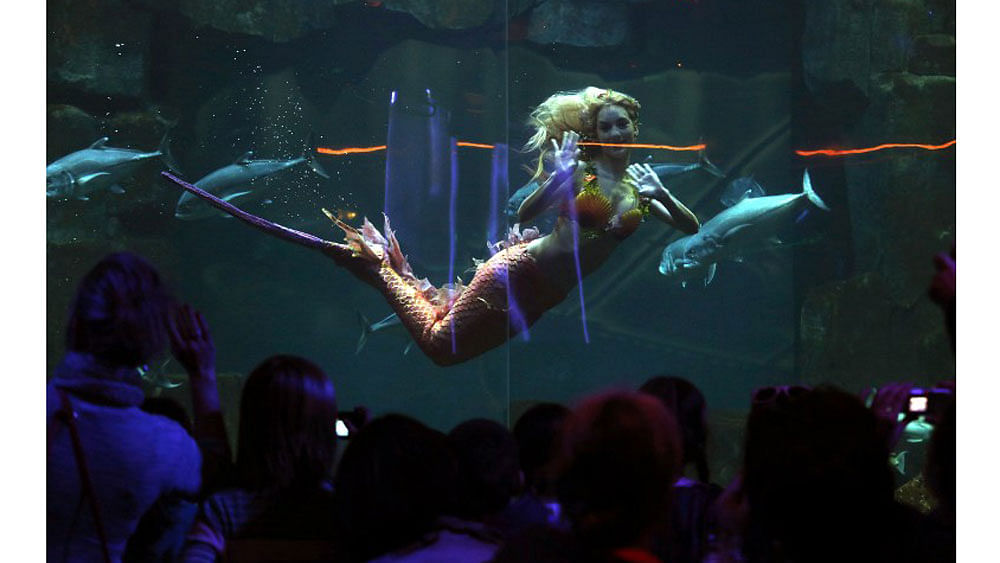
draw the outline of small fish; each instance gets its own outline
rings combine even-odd
[[[315,158],[315,148],[311,134],[302,156],[287,160],[252,160],[253,151],[248,151],[233,163],[210,173],[194,183],[194,185],[217,196],[224,201],[230,201],[253,193],[253,189],[248,189],[248,184],[257,179],[269,176],[288,169],[301,163],[307,163],[314,172],[324,178],[330,178]],[[193,220],[207,218],[219,215],[213,208],[189,192],[184,192],[178,200],[175,211],[175,217],[184,220]]]
[[[354,211],[338,208],[334,211],[334,215],[341,221],[347,221],[352,220],[356,218],[358,214]]]
[[[146,382],[153,386],[157,391],[164,389],[173,389],[183,385],[183,381],[177,382],[173,381],[166,375],[165,370],[166,366],[170,363],[171,359],[167,358],[159,367],[151,368],[146,364],[135,369],[137,369],[141,378]]]
[[[908,452],[905,450],[890,456],[889,461],[890,465],[898,471],[901,475],[905,475],[905,457]]]
[[[158,157],[172,170],[177,171],[177,167],[170,153],[168,135],[165,134],[157,150],[149,152],[107,146],[108,137],[101,137],[87,148],[71,153],[46,166],[46,196],[50,198],[88,200],[92,194],[102,189],[107,189],[113,193],[120,194],[126,191],[118,184],[133,173],[139,165],[147,160]]]
[[[359,310],[357,313],[359,323],[361,327],[361,333],[356,348],[355,354],[359,354],[365,345],[370,334],[394,327],[403,327],[398,315],[394,313],[375,323],[371,323]],[[407,355],[415,343],[412,338],[404,349],[403,354]]]

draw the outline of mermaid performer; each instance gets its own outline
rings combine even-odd
[[[358,278],[381,292],[423,352],[439,366],[456,365],[494,348],[531,325],[549,309],[560,303],[583,276],[597,269],[649,213],[689,235],[699,229],[698,218],[665,188],[649,165],[629,164],[629,148],[620,146],[576,146],[582,133],[584,141],[615,144],[633,143],[638,131],[639,102],[624,93],[592,87],[577,91],[555,93],[533,110],[529,121],[537,130],[524,148],[539,151],[535,179],[543,180],[517,211],[523,225],[551,206],[558,206],[561,214],[552,232],[541,237],[537,229],[513,227],[505,240],[496,244],[497,253],[480,264],[467,287],[460,282],[438,288],[414,275],[386,218],[383,236],[366,218],[360,230],[346,224],[326,210],[322,210],[345,234],[345,243],[337,243],[279,225],[246,212],[164,171],[163,176],[219,209],[274,236],[321,251]],[[552,173],[543,172],[549,162]]]

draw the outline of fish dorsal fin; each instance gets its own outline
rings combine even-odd
[[[752,176],[743,177],[733,181],[727,189],[727,194],[730,190],[743,189],[738,195],[734,194],[731,196],[724,195],[722,199],[723,206],[732,207],[748,199],[766,196],[766,191]]]
[[[253,151],[248,151],[238,158],[234,163],[240,165],[245,165],[249,163],[253,155]]]
[[[105,144],[108,142],[109,138],[107,137],[102,137],[97,140],[91,145],[87,148],[92,149],[101,149],[105,148]]]

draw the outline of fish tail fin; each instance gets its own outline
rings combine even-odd
[[[909,452],[905,450],[896,455],[896,462],[895,466],[899,473],[905,475],[905,464],[906,454]]]
[[[808,170],[805,170],[803,177],[803,190],[810,202],[811,202],[819,208],[826,211],[830,211],[828,207],[819,196],[812,188]]]
[[[178,175],[183,175],[170,149],[169,134],[169,129],[164,135],[161,141],[158,149],[161,159],[168,168],[171,171]]]
[[[371,324],[364,314],[359,311],[356,311],[359,325],[360,325],[361,329],[360,335],[356,346],[355,355],[359,354],[366,344],[369,334],[371,334]]]
[[[699,151],[699,163],[701,164],[701,168],[708,173],[719,178],[725,178],[725,173],[723,172],[708,159],[705,149],[704,148]]]
[[[325,170],[319,163],[316,157],[316,149],[315,136],[313,132],[310,132],[303,155],[311,169],[318,175],[326,179],[331,178]]]

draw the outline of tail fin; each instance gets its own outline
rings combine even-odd
[[[906,454],[909,453],[905,450],[894,455],[890,459],[891,463],[897,470],[901,475],[905,475],[905,471],[906,463],[905,464]]]
[[[306,159],[309,166],[316,174],[326,179],[330,178],[329,174],[321,166],[316,158],[316,146],[314,133],[310,132],[304,154],[303,155]]]
[[[356,347],[355,355],[359,354],[367,342],[368,335],[372,332],[370,328],[371,324],[369,321],[360,311],[356,311],[359,323],[361,327],[361,332]]]
[[[829,211],[829,208],[812,188],[808,170],[805,169],[803,179],[803,191],[811,202],[819,208],[823,210]]]
[[[169,129],[164,135],[159,146],[158,150],[161,156],[161,159],[168,168],[171,171],[178,175],[183,175],[172,154],[169,143]]]
[[[701,168],[708,173],[719,178],[725,178],[725,174],[720,169],[710,162],[704,149],[699,150],[699,163],[701,164]]]

